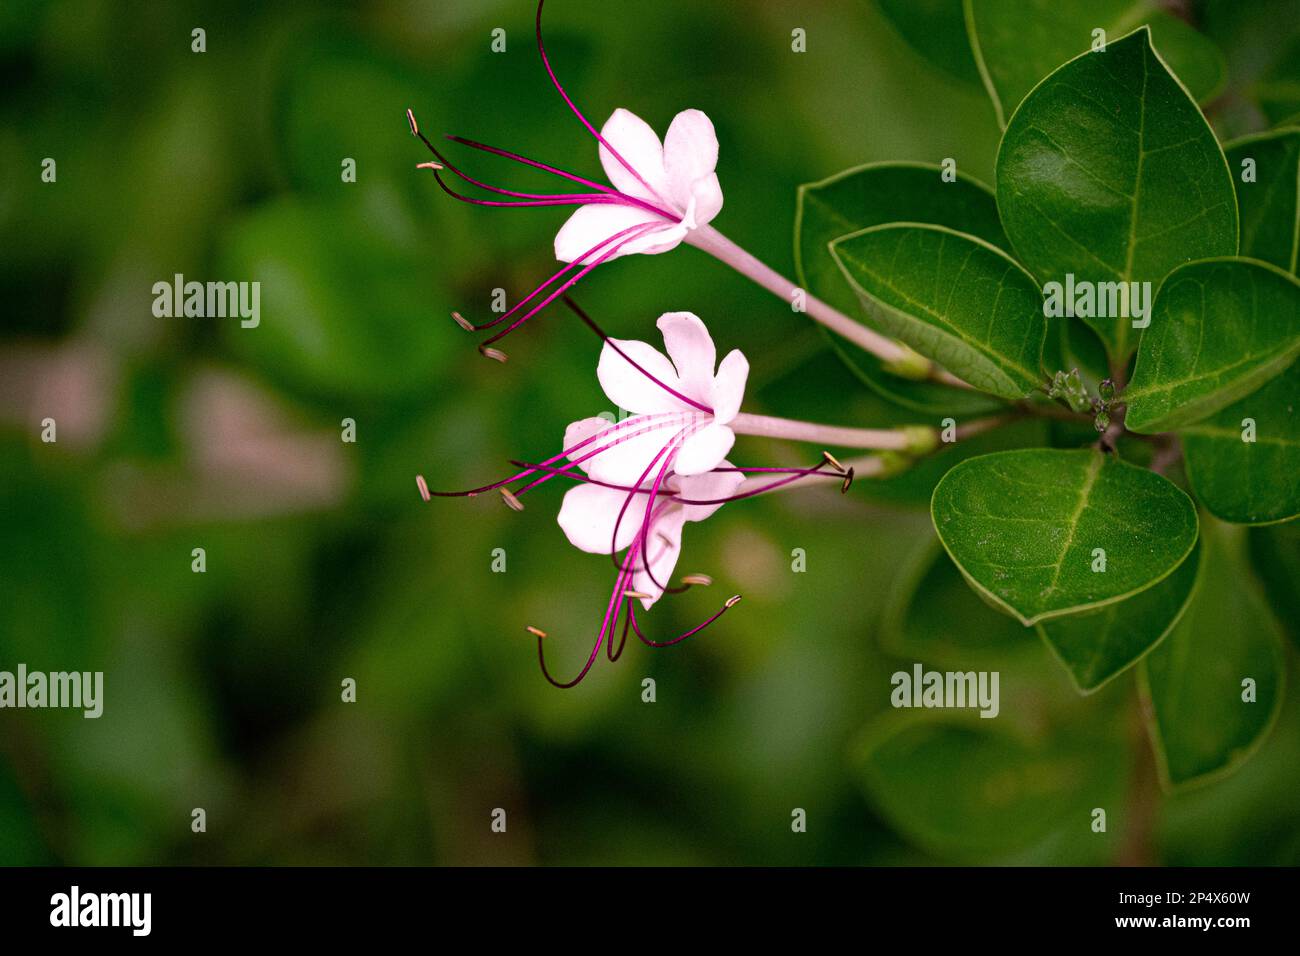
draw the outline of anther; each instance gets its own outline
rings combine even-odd
[[[491,359],[504,364],[508,361],[508,356],[503,352],[495,348],[480,345],[478,349],[481,354]]]
[[[498,489],[505,503],[513,510],[520,513],[524,510],[524,506],[517,496],[504,487]]]
[[[844,467],[835,456],[828,451],[823,450],[822,454],[826,462],[832,466],[837,471],[842,474],[847,470]]]
[[[445,167],[441,164],[430,161],[419,163],[415,166],[418,169],[443,170]]]
[[[472,332],[475,331],[474,326],[457,311],[453,311],[451,315],[453,319],[460,327],[466,331]]]
[[[854,478],[855,472],[855,468],[849,468],[844,477],[841,487],[841,494],[845,494],[850,488]]]
[[[546,632],[533,626],[530,625],[526,627],[527,632],[536,637],[543,639],[548,636]]]
[[[650,599],[654,596],[643,592],[630,589],[625,589],[623,593],[623,597],[638,599]]]
[[[740,601],[742,596],[739,593],[729,598],[724,602],[724,609],[728,609],[732,607]]]
[[[425,501],[429,501],[431,498],[427,483],[422,475],[416,475],[416,483],[422,497]]]
[[[418,136],[419,134],[419,129],[412,110],[408,108],[406,114],[412,134]]]
[[[713,583],[712,578],[704,574],[690,574],[680,578],[683,585],[693,585],[708,586]]]

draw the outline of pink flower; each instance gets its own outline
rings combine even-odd
[[[665,219],[661,212],[631,203],[589,203],[576,210],[555,237],[555,256],[562,262],[588,263],[616,235],[625,234],[629,237],[615,244],[606,260],[633,253],[657,254],[677,247],[691,230],[710,222],[722,208],[723,197],[715,170],[719,147],[712,123],[705,113],[692,109],[677,113],[662,143],[650,125],[628,110],[616,109],[600,132],[599,158],[608,178],[623,196],[645,200],[657,210],[670,210],[677,219]]]
[[[477,205],[498,207],[579,206],[555,236],[556,259],[568,263],[498,317],[478,325],[456,312],[451,313],[458,324],[470,331],[483,331],[510,323],[479,344],[481,353],[503,362],[506,354],[491,346],[534,316],[602,263],[633,253],[656,254],[675,248],[694,230],[706,225],[721,210],[723,198],[715,170],[719,147],[711,120],[701,111],[692,109],[677,114],[662,143],[650,126],[626,109],[616,109],[599,132],[571,100],[553,71],[542,40],[541,20],[544,0],[539,0],[537,12],[537,44],[545,70],[562,99],[598,144],[599,158],[612,186],[601,183],[522,155],[457,136],[447,136],[451,141],[537,168],[584,188],[580,192],[527,193],[487,184],[458,167],[422,134],[411,110],[406,111],[411,130],[438,160],[419,165],[432,170],[440,187],[453,198]],[[506,198],[491,199],[460,193],[443,176],[444,170],[484,193]]]
[[[564,682],[554,679],[546,665],[543,630],[528,628],[538,639],[539,662],[546,678],[558,687],[573,687],[589,672],[603,645],[612,661],[620,654],[630,628],[647,646],[660,647],[678,643],[707,627],[740,599],[736,594],[702,623],[667,641],[647,638],[636,617],[634,600],[647,611],[665,594],[710,581],[699,574],[670,582],[681,553],[683,525],[710,517],[725,503],[757,495],[814,475],[843,477],[845,488],[853,476],[829,455],[812,468],[738,468],[725,459],[736,437],[729,424],[737,419],[749,368],[744,355],[735,349],[717,364],[714,342],[700,319],[689,312],[665,313],[658,321],[667,355],[642,341],[612,339],[596,328],[604,343],[596,375],[610,400],[636,414],[614,424],[601,417],[581,419],[567,427],[563,450],[540,463],[512,462],[520,470],[506,479],[462,492],[430,492],[422,477],[416,479],[422,496],[473,496],[496,489],[512,509],[523,510],[523,495],[559,476],[578,482],[565,496],[557,519],[569,541],[584,552],[615,555],[616,579],[587,662],[575,678]],[[780,476],[769,482],[746,478],[746,471]],[[613,635],[622,617],[622,634],[616,650]]]

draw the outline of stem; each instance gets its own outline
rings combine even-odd
[[[1129,717],[1129,730],[1132,741],[1134,763],[1125,808],[1124,835],[1115,860],[1117,866],[1138,867],[1152,866],[1156,863],[1155,836],[1160,795],[1159,777],[1143,711],[1145,706],[1140,694],[1135,694]]]
[[[1182,457],[1182,449],[1177,435],[1159,436],[1165,440],[1158,443],[1150,464],[1150,469],[1157,474],[1167,475],[1168,470]]]
[[[867,478],[876,476],[885,471],[887,462],[879,456],[868,456],[844,462],[846,469],[852,469],[856,477]],[[840,486],[844,480],[844,474],[832,471],[809,474],[797,481],[775,487],[770,491],[781,491],[798,488],[805,488],[815,484],[833,483]],[[766,474],[755,474],[744,479],[733,494],[743,494],[773,483],[773,476]]]
[[[871,429],[822,425],[789,419],[744,413],[738,413],[728,426],[738,434],[803,441],[822,445],[883,450],[904,450],[915,444],[915,437],[902,429]]]
[[[792,302],[799,287],[727,238],[710,225],[702,225],[688,232],[687,241],[718,259],[787,302]],[[804,290],[806,314],[825,327],[889,364],[910,364],[916,362],[917,356],[911,349],[857,322]],[[928,362],[928,375],[934,379],[956,387],[971,388],[968,384]]]

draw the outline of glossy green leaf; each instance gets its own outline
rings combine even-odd
[[[831,253],[874,324],[979,389],[1010,400],[1026,397],[1045,382],[1041,359],[1046,330],[1041,295],[1033,278],[1005,253],[981,239],[940,226],[911,223],[897,223],[867,228],[832,241]]]
[[[868,227],[899,221],[917,221],[940,225],[978,236],[1004,249],[1009,248],[991,190],[983,184],[960,173],[953,182],[943,182],[938,165],[890,162],[865,165],[842,172],[824,180],[799,186],[797,197],[794,249],[797,276],[802,287],[848,315],[863,316],[862,307],[831,256],[829,246],[833,240]],[[884,371],[878,358],[825,331],[841,357],[866,385],[882,396],[916,411],[956,416],[995,409],[1001,404],[990,397],[929,382],[907,380]]]
[[[1027,624],[1095,608],[1130,597],[1162,581],[1182,563],[1196,542],[1197,516],[1189,497],[1164,477],[1094,450],[1029,449],[997,453],[970,459],[953,468],[935,488],[931,513],[942,543],[970,583],[993,603]],[[1104,551],[1104,570],[1097,564]]]
[[[1140,675],[1154,744],[1164,781],[1171,787],[1202,781],[1231,772],[1257,748],[1275,719],[1281,704],[1285,668],[1278,625],[1259,593],[1245,554],[1246,530],[1205,523],[1202,581],[1192,604],[1166,640],[1142,660]]]
[[[1060,64],[1092,48],[1095,30],[1104,29],[1106,43],[1144,24],[1151,28],[1154,46],[1196,99],[1204,102],[1223,85],[1227,67],[1215,44],[1183,21],[1159,9],[1154,0],[1093,0],[1086,4],[1061,3],[1057,0],[1023,0],[1014,4],[1001,0],[965,0],[966,22],[974,55],[1001,126],[1006,126],[1006,120],[1029,91]]]
[[[1300,363],[1295,363],[1286,371],[1246,397],[1202,422],[1181,429],[1187,473],[1195,494],[1208,511],[1224,521],[1248,524],[1263,524],[1288,520],[1300,515]]]
[[[965,32],[962,0],[876,0],[881,12],[908,45],[927,61],[951,76],[967,82],[978,83],[980,78]]]
[[[1173,268],[1189,260],[1237,253],[1237,204],[1226,162],[1206,119],[1152,49],[1147,28],[1109,44],[1105,52],[1089,52],[1061,66],[1027,96],[1009,122],[997,157],[997,199],[1004,226],[1023,264],[1043,282],[1066,282],[1069,274],[1078,282],[1150,282],[1152,291]],[[1130,315],[1086,317],[1116,359],[1128,359],[1140,336]]]
[[[1300,248],[1300,128],[1287,128],[1241,138],[1224,146],[1234,180],[1240,213],[1240,254],[1270,263],[1296,275]],[[1252,181],[1243,180],[1248,162],[1251,167]]]
[[[1048,743],[1023,739],[993,720],[940,718],[906,720],[891,714],[866,732],[854,757],[864,788],[887,819],[908,838],[935,852],[966,854],[1009,852],[1030,846],[1062,826],[1087,826],[1089,810],[1116,797],[1115,788],[1124,775],[1125,747],[1115,739],[1068,738]]]
[[[1300,283],[1291,275],[1263,262],[1239,259],[1218,259],[1186,264],[1170,275],[1156,295],[1149,327],[1143,337],[1131,383],[1122,395],[1128,407],[1125,425],[1136,432],[1154,433],[1182,427],[1204,418],[1244,397],[1290,365],[1300,353]]]
[[[1077,614],[1042,622],[1037,625],[1039,633],[1068,672],[1078,689],[1084,693],[1091,693],[1128,668],[1164,638],[1181,618],[1193,596],[1200,564],[1197,548],[1172,574],[1158,584],[1128,599]]]

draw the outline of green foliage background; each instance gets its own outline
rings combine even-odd
[[[511,341],[508,367],[482,360],[446,315],[452,307],[482,315],[497,285],[514,296],[554,269],[549,245],[564,212],[466,209],[438,193],[402,115],[411,106],[427,132],[454,132],[597,173],[594,145],[548,86],[532,41],[532,3],[455,0],[282,4],[10,2],[0,12],[0,238],[5,337],[0,345],[0,668],[105,670],[105,716],[48,711],[0,711],[0,863],[885,864],[972,862],[1237,864],[1300,862],[1300,705],[1295,682],[1266,745],[1233,777],[1150,804],[1130,674],[1083,698],[1030,630],[1009,629],[952,575],[924,570],[936,552],[924,496],[890,483],[845,497],[817,490],[735,505],[689,533],[681,571],[703,571],[746,600],[700,639],[662,653],[635,647],[568,693],[542,681],[525,623],[547,628],[563,665],[584,655],[611,577],[608,561],[572,550],[554,521],[559,489],[536,495],[519,515],[490,498],[421,502],[414,474],[443,489],[495,479],[510,459],[552,452],[568,422],[606,408],[593,374],[599,343],[563,310],[552,310]],[[625,105],[662,130],[678,109],[703,108],[718,126],[725,205],[717,226],[788,275],[795,187],[867,161],[957,158],[961,171],[990,183],[1000,129],[979,83],[929,67],[870,2],[660,3],[631,10],[584,0],[551,0],[547,44],[564,83],[596,122]],[[648,338],[660,312],[687,308],[704,317],[721,349],[742,348],[752,360],[749,410],[864,425],[915,419],[865,390],[810,323],[714,260],[688,249],[617,261],[582,283],[576,297],[614,334]],[[962,743],[971,728],[905,749],[886,789],[861,755],[877,734],[918,732],[888,706],[889,674],[916,661],[1002,670],[1004,740]],[[1195,15],[1228,59],[1228,86],[1210,113],[1225,138],[1283,118],[1297,62],[1279,25],[1300,22],[1295,2],[1195,4]],[[261,280],[263,323],[153,318],[151,285],[178,272],[190,279]],[[1274,594],[1295,604],[1295,530],[1285,526],[1251,531],[1250,549]],[[674,631],[713,611],[718,595],[693,593],[655,608],[653,626]],[[806,450],[747,440],[748,462],[800,461]],[[470,167],[527,188],[539,181],[476,156]],[[1107,806],[1111,831],[1090,833],[1088,809]],[[39,442],[40,420],[59,419],[59,443]],[[489,833],[492,808],[509,810],[508,834]],[[337,441],[342,418],[357,420],[357,444]],[[191,808],[207,809],[208,833],[190,833]],[[339,702],[342,678],[358,680],[358,703]],[[58,183],[40,182],[42,158],[58,160]],[[658,703],[640,703],[643,677],[657,679]],[[207,573],[190,573],[192,548],[207,549]],[[808,53],[790,52],[792,28],[807,30]],[[192,28],[207,30],[207,53],[190,53]],[[790,832],[794,807],[808,811],[808,833]],[[508,573],[490,573],[493,548],[506,549]],[[494,27],[507,30],[507,53],[489,52]],[[343,157],[357,160],[357,183],[340,182]],[[792,549],[806,549],[807,573],[790,573]]]

